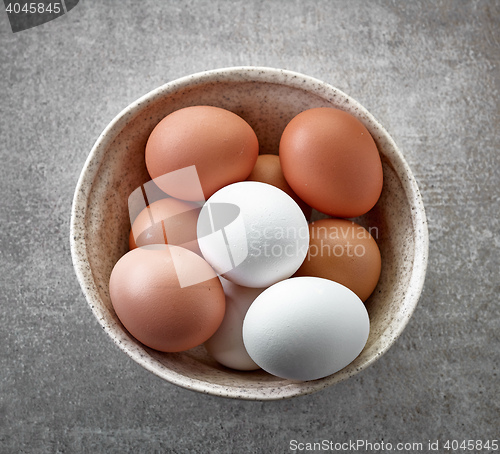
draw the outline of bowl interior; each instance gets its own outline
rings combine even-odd
[[[79,181],[73,205],[71,244],[76,272],[88,301],[100,323],[117,344],[139,364],[168,381],[187,388],[216,395],[249,399],[276,399],[314,392],[355,374],[370,364],[384,353],[403,330],[418,300],[425,272],[427,247],[427,233],[422,202],[414,179],[403,158],[388,134],[362,106],[339,90],[309,77],[281,70],[240,68],[208,72],[178,80],[157,89],[127,108],[111,123],[98,140],[88,159]],[[111,271],[118,259],[127,252],[129,231],[128,196],[137,188],[151,179],[145,169],[144,152],[148,136],[159,121],[173,111],[190,105],[210,105],[225,108],[241,116],[253,127],[259,139],[260,152],[277,154],[281,134],[287,123],[302,110],[315,107],[334,107],[349,111],[363,122],[376,141],[383,162],[384,184],[381,199],[369,213],[355,220],[370,230],[377,241],[382,254],[382,273],[377,287],[366,303],[370,318],[371,330],[367,344],[356,360],[344,369],[326,378],[309,382],[295,382],[274,377],[262,371],[244,372],[234,371],[216,363],[201,346],[183,353],[162,353],[143,346],[127,332],[115,314],[109,297],[108,284]]]

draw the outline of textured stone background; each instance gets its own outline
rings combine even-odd
[[[1,228],[0,233],[0,321],[0,453],[223,452],[289,452],[289,440],[320,441],[421,442],[472,439],[499,439],[500,403],[498,365],[500,361],[499,256],[499,113],[500,3],[496,1],[415,2],[363,1],[182,1],[82,0],[71,13],[38,27],[13,35],[5,12],[0,13],[0,157]],[[421,187],[430,225],[430,260],[425,288],[417,310],[402,336],[385,356],[355,378],[314,395],[268,403],[237,401],[202,395],[168,384],[136,365],[109,340],[91,314],[74,275],[69,251],[69,218],[74,187],[92,145],[109,121],[133,100],[164,83],[200,70],[239,65],[260,65],[290,69],[325,80],[358,100],[384,124],[404,153]]]

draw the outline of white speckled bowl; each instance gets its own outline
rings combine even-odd
[[[314,392],[353,376],[381,357],[401,334],[416,306],[423,286],[428,255],[428,233],[423,203],[415,180],[399,149],[383,127],[357,102],[332,86],[308,76],[279,69],[252,67],[236,67],[203,72],[173,81],[149,93],[130,105],[113,120],[99,137],[84,166],[75,192],[71,221],[71,249],[76,274],[90,307],[105,331],[124,352],[140,365],[168,381],[191,390],[227,397],[258,400],[282,399]],[[143,346],[126,331],[114,312],[109,296],[108,285],[111,270],[118,259],[127,251],[130,226],[127,201],[132,191],[150,179],[145,168],[144,151],[147,138],[156,124],[169,113],[183,107],[200,104],[218,106],[232,111],[244,118],[254,129],[259,139],[261,153],[277,153],[281,133],[288,122],[298,113],[308,108],[330,106],[348,111],[363,122],[375,139],[382,158],[384,177],[382,196],[376,206],[357,222],[378,229],[376,238],[382,254],[382,272],[378,286],[366,303],[371,323],[371,330],[367,345],[355,361],[341,371],[322,379],[308,382],[293,382],[272,376],[262,371],[242,372],[231,370],[217,364],[206,352],[203,346],[181,353],[161,353]]]

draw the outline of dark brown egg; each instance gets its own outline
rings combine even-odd
[[[377,244],[372,234],[363,227],[351,221],[343,219],[322,219],[309,224],[310,242],[308,255],[294,276],[311,276],[325,278],[338,282],[353,291],[362,301],[366,301],[377,285],[381,270],[381,255]],[[377,235],[377,230],[372,230],[373,234]]]
[[[381,193],[383,178],[381,161],[376,144],[366,127],[354,116],[341,110],[332,108],[314,108],[302,112],[292,119],[286,127],[281,138],[279,152],[283,174],[294,192],[311,207],[332,216],[346,218],[357,217],[367,212],[375,205]]]
[[[246,179],[254,166],[257,158],[259,147],[257,136],[251,127],[243,118],[228,110],[210,106],[192,106],[175,111],[167,116],[154,128],[147,142],[145,156],[147,169],[151,177],[164,192],[181,200],[196,201],[201,200],[199,187],[192,181],[188,181],[182,176],[178,178],[160,178],[177,170],[195,166],[205,200],[222,187]]]

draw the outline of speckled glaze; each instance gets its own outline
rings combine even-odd
[[[202,72],[173,81],[149,93],[126,108],[110,123],[97,140],[84,166],[75,193],[71,217],[71,251],[76,274],[90,307],[105,331],[121,349],[140,365],[166,380],[188,389],[219,396],[252,400],[274,400],[312,393],[351,377],[367,367],[383,355],[401,334],[416,307],[424,282],[428,250],[428,232],[423,202],[413,175],[397,146],[386,131],[365,108],[348,96],[332,86],[311,77],[285,70],[256,67],[235,67]],[[370,318],[371,328],[367,344],[355,361],[341,371],[322,379],[308,382],[295,382],[274,377],[262,371],[242,372],[231,370],[217,364],[201,346],[186,352],[170,354],[154,351],[137,342],[123,327],[113,310],[109,297],[108,284],[111,271],[116,262],[128,249],[129,222],[127,200],[132,191],[150,179],[145,168],[144,149],[149,134],[161,119],[177,109],[192,105],[212,105],[231,110],[245,119],[254,129],[259,139],[261,153],[277,153],[281,134],[286,125],[295,115],[308,108],[328,106],[343,109],[361,120],[375,139],[383,163],[384,185],[380,200],[370,212],[355,220],[373,232],[382,254],[382,273],[377,287],[366,303]],[[313,219],[322,216],[315,212]]]

